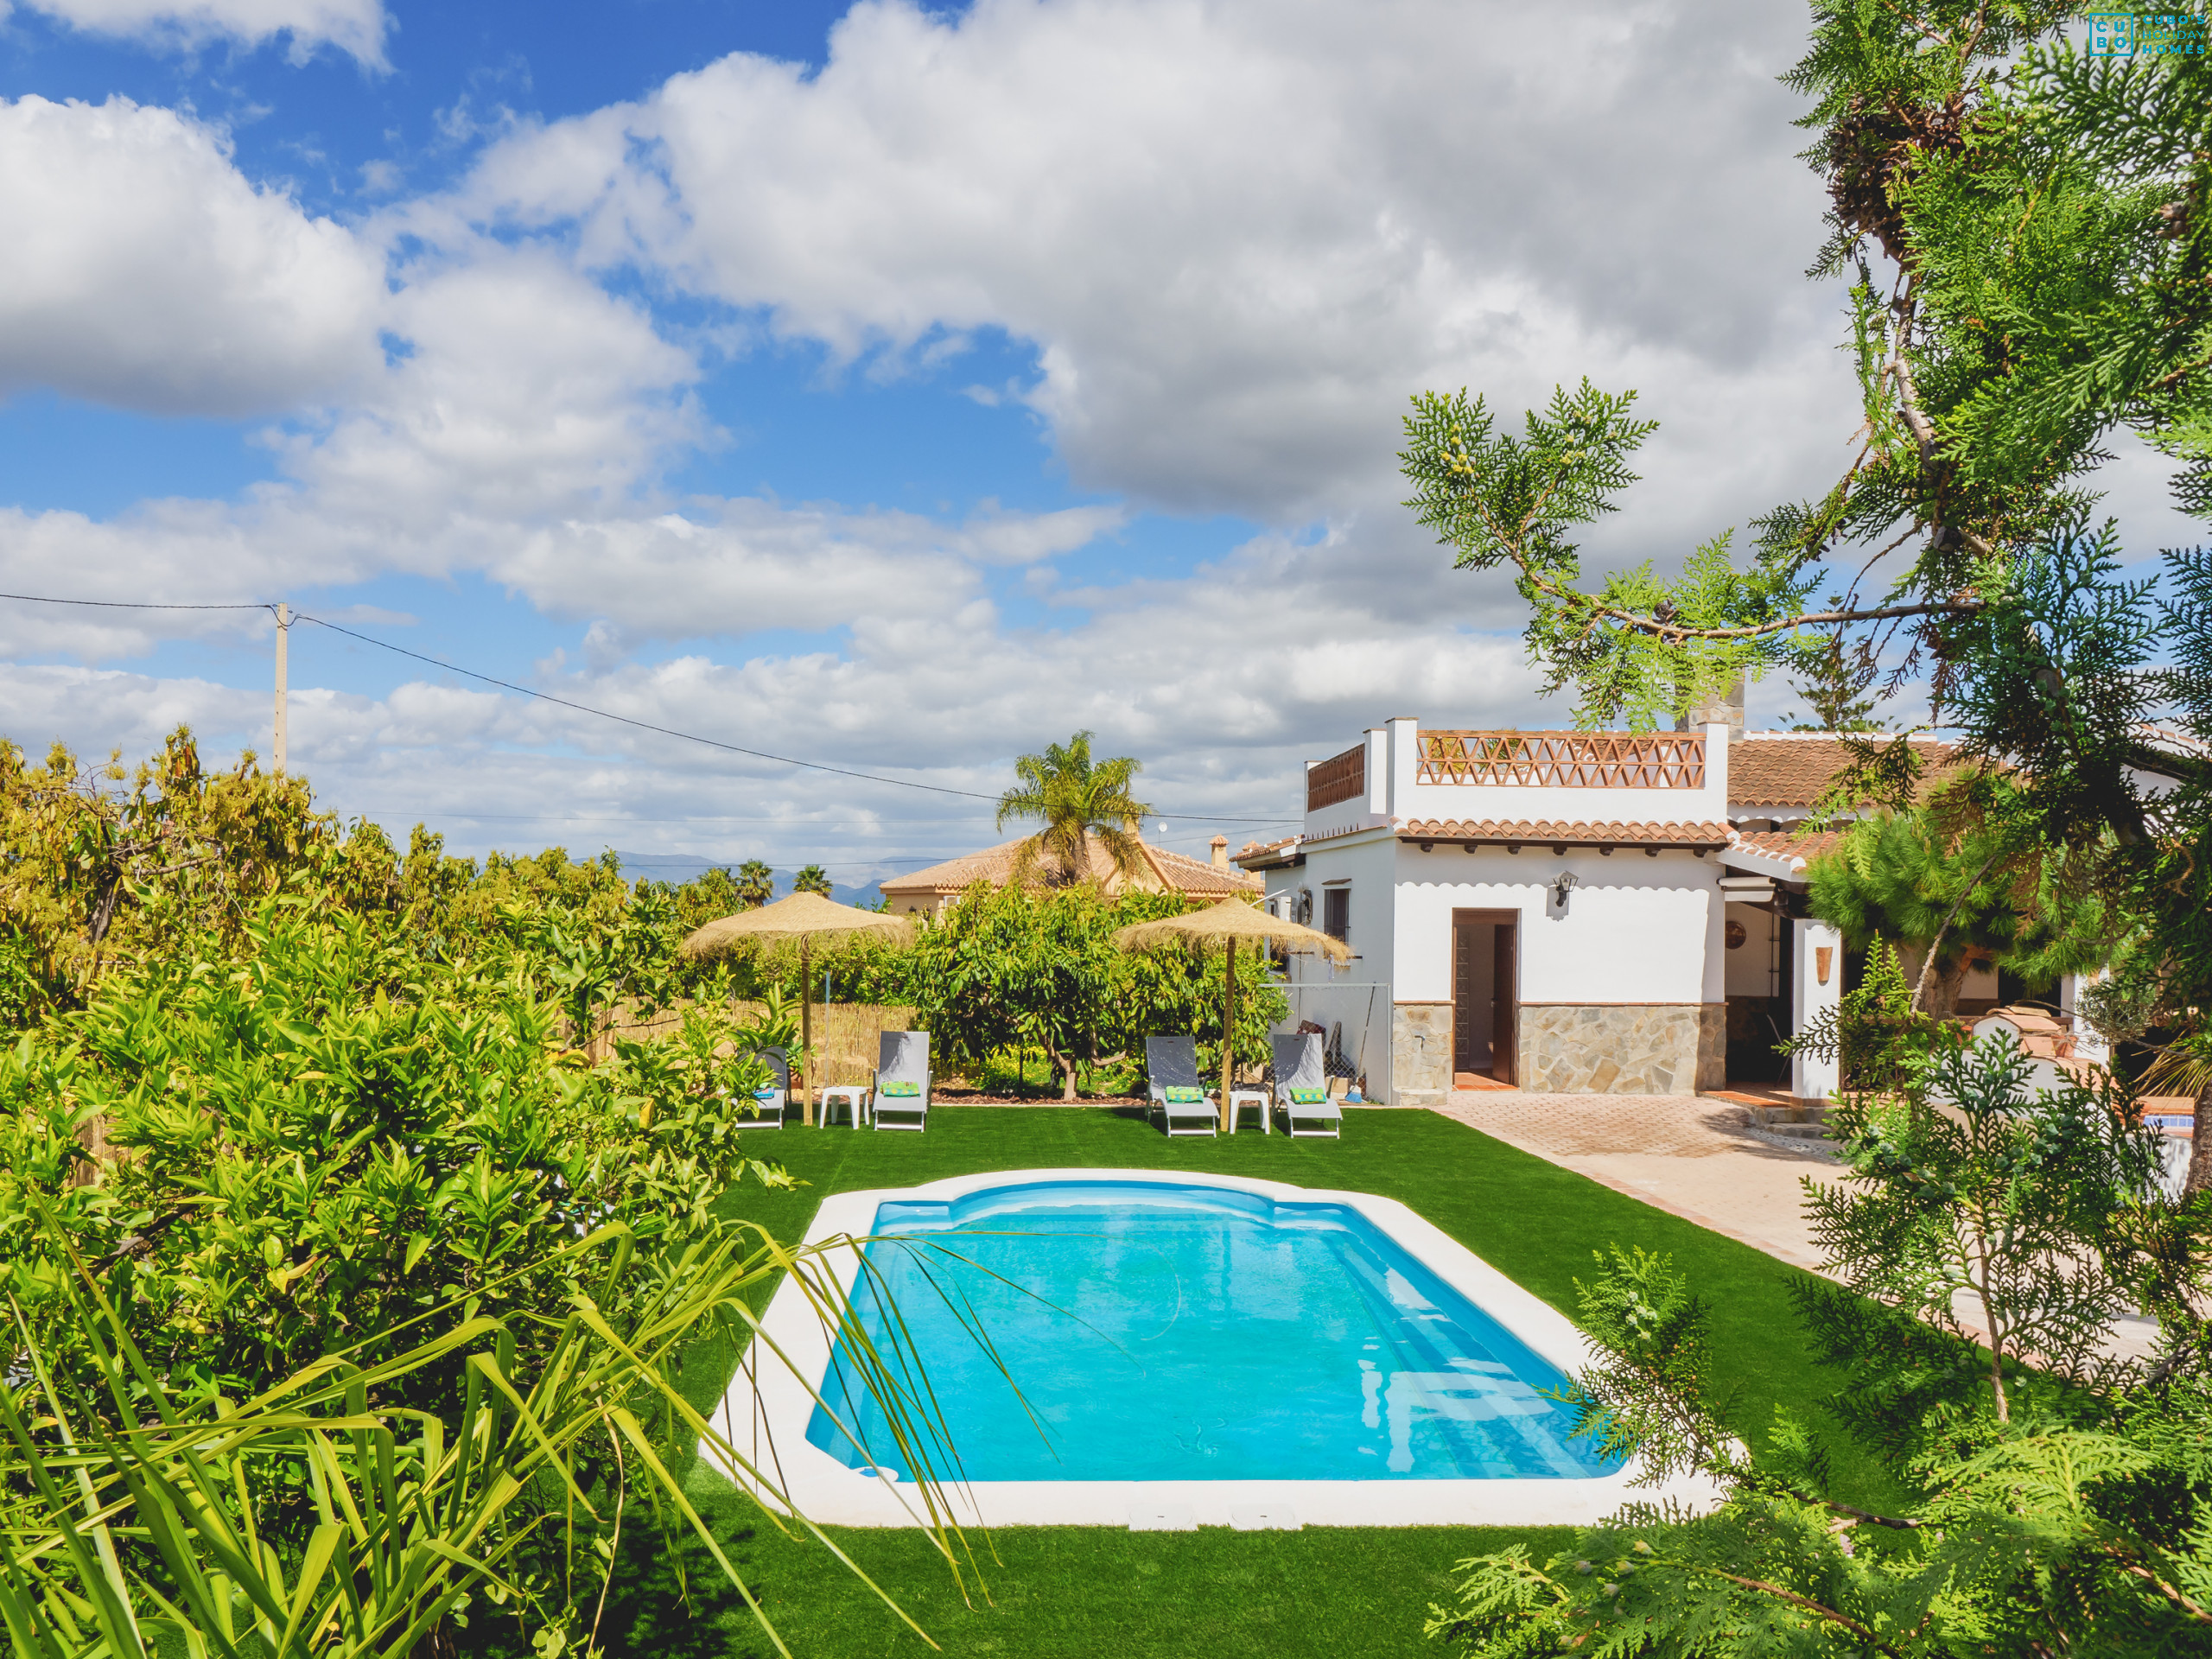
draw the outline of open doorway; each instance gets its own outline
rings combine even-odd
[[[1455,909],[1452,913],[1453,1066],[1456,1084],[1478,1087],[1484,1081],[1508,1085],[1517,1084],[1517,911]]]

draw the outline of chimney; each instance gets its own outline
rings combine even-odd
[[[1746,690],[1745,677],[1738,675],[1726,691],[1707,696],[1693,707],[1686,716],[1677,717],[1676,730],[1698,731],[1709,723],[1726,723],[1729,728],[1730,741],[1740,741],[1745,736],[1746,721]]]
[[[1228,837],[1218,834],[1211,841],[1211,861],[1215,868],[1225,869],[1229,867]]]

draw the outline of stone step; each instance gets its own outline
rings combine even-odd
[[[1817,1122],[1770,1122],[1765,1126],[1767,1132],[1784,1138],[1825,1141],[1830,1138],[1825,1124]]]
[[[1777,1130],[1785,1126],[1796,1125],[1815,1125],[1825,1122],[1829,1109],[1826,1104],[1810,1106],[1783,1105],[1756,1106],[1750,1109],[1753,1121],[1758,1127]]]

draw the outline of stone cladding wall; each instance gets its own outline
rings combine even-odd
[[[1519,1011],[1520,1088],[1528,1092],[1682,1095],[1726,1083],[1726,1004],[1582,1005],[1523,1005]]]
[[[1453,1016],[1450,1003],[1396,1003],[1393,1007],[1391,1104],[1440,1106],[1448,1096],[1452,1084]]]

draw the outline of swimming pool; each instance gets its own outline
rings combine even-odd
[[[879,1353],[918,1361],[950,1447],[920,1438],[961,1518],[995,1523],[1148,1524],[1140,1516],[1184,1517],[1165,1524],[1282,1524],[1567,1523],[1600,1519],[1631,1496],[1701,1503],[1711,1496],[1701,1481],[1628,1491],[1637,1471],[1597,1459],[1554,1395],[1589,1352],[1571,1323],[1394,1199],[1236,1178],[1113,1170],[1035,1170],[963,1177],[914,1188],[834,1195],[810,1229]],[[798,1286],[788,1281],[772,1302],[753,1358],[728,1395],[721,1427],[782,1491],[761,1495],[823,1522],[910,1525],[918,1512],[913,1474],[894,1436]]]
[[[1186,1183],[1060,1180],[995,1186],[955,1199],[880,1205],[855,1306],[874,1351],[916,1361],[941,1412],[942,1440],[921,1441],[938,1477],[982,1480],[1586,1478],[1611,1471],[1572,1435],[1572,1415],[1555,1398],[1567,1376],[1353,1209]],[[851,1467],[896,1467],[908,1459],[841,1342],[809,1422],[807,1440]]]

